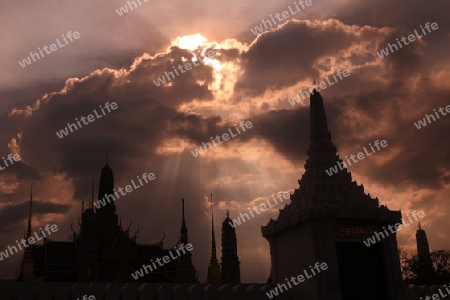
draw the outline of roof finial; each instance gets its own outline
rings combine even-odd
[[[229,218],[229,209],[227,209],[226,214],[227,218]]]
[[[421,225],[420,220],[418,224],[419,230],[421,230]]]

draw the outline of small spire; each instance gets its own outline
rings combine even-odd
[[[216,248],[215,234],[214,229],[214,223],[213,208],[212,191],[211,192],[211,198],[210,198],[212,214],[212,245],[211,258],[211,262],[215,262],[217,261]]]
[[[226,214],[227,218],[229,218],[229,209],[227,209]]]
[[[419,230],[421,230],[421,225],[420,220],[418,224]]]
[[[185,212],[184,201],[184,197],[182,200],[182,222],[185,223]]]
[[[185,220],[184,205],[184,197],[182,200],[182,222],[180,232],[181,233],[180,240],[178,240],[182,243],[187,244],[188,242],[188,237],[187,232],[188,232]]]
[[[109,161],[108,158],[108,152],[106,152],[105,163],[107,166]]]
[[[33,183],[31,183],[30,196],[29,213],[28,223],[27,232],[27,240],[30,236],[31,238],[31,227],[32,209],[32,203],[33,199],[32,192]]]

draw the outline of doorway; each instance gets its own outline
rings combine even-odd
[[[384,266],[383,244],[378,243],[369,247],[365,246],[362,242],[337,242],[336,244],[342,300],[358,300],[362,299],[369,300],[373,300],[388,299],[387,287],[387,283]]]

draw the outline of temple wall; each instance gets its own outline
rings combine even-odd
[[[275,286],[263,284],[227,284],[219,285],[197,284],[190,285],[186,284],[122,284],[118,283],[104,284],[64,283],[26,283],[10,281],[0,281],[0,299],[5,300],[74,300],[81,299],[85,295],[89,296],[94,295],[96,300],[164,300],[168,299],[179,300],[223,300],[227,299],[240,300],[246,300],[250,299],[255,300],[269,299],[265,293]],[[295,299],[287,291],[275,298],[281,300],[291,300]]]
[[[297,277],[304,274],[305,269],[309,271],[309,266],[317,262],[314,249],[314,244],[312,241],[313,237],[310,222],[304,226],[298,226],[274,237],[275,241],[275,254],[277,265],[276,269],[273,269],[273,283],[286,283],[286,278]],[[315,276],[306,280],[296,286],[291,282],[292,289],[289,289],[294,296],[303,295],[306,299],[315,300],[314,295],[317,295],[317,277]]]
[[[118,283],[108,284],[51,283],[22,283],[10,281],[0,281],[0,299],[5,300],[30,300],[34,299],[41,300],[74,300],[81,299],[85,295],[94,295],[97,300],[161,300],[165,299],[184,300],[250,300],[269,299],[265,293],[275,287],[274,285],[254,284],[240,284],[236,285],[230,284],[218,285],[196,284],[192,285],[176,284],[122,284]],[[443,294],[448,294],[443,286],[411,286],[404,286],[399,294],[405,294],[405,300],[415,300],[436,294],[439,294],[439,289]],[[273,299],[282,300],[312,300],[306,296],[297,297],[292,295],[291,290],[281,294]],[[364,299],[363,294],[361,299]]]

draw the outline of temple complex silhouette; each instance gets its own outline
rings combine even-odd
[[[157,244],[137,244],[137,235],[140,229],[131,237],[129,230],[131,225],[124,230],[119,222],[114,201],[107,202],[105,206],[94,210],[94,180],[92,180],[92,198],[90,207],[85,210],[82,202],[82,215],[79,221],[80,229],[77,233],[72,226],[73,238],[70,242],[54,241],[45,237],[42,245],[33,244],[25,249],[18,278],[19,281],[76,282],[126,282],[177,283],[198,283],[198,273],[191,260],[191,255],[189,251],[177,258],[135,280],[131,275],[144,264],[150,264],[150,261],[169,255],[169,251],[181,244],[187,245],[189,241],[185,215],[184,199],[182,199],[182,218],[179,241],[173,248],[163,248],[164,236]],[[215,283],[226,282],[240,283],[240,274],[235,231],[224,225],[223,234],[222,276],[216,256],[216,249],[214,231],[212,227],[212,259],[214,259],[217,274]],[[99,200],[105,195],[113,195],[114,189],[114,174],[107,161],[101,171],[98,195]],[[27,233],[26,239],[31,236],[32,226],[32,208],[33,198],[31,189]],[[228,215],[224,222],[229,220]]]
[[[409,292],[402,280],[396,234],[392,234],[368,248],[363,241],[387,226],[402,222],[401,212],[389,210],[386,206],[379,204],[379,200],[365,193],[363,185],[358,185],[346,168],[331,177],[324,171],[341,160],[333,143],[328,127],[323,98],[315,88],[310,96],[310,142],[304,173],[298,181],[299,187],[290,195],[291,203],[280,209],[277,219],[271,219],[261,230],[263,237],[267,239],[270,248],[271,266],[269,279],[266,284],[240,285],[240,262],[238,257],[236,233],[228,212],[222,224],[222,256],[220,265],[217,256],[213,212],[211,220],[211,254],[206,284],[198,284],[198,276],[189,253],[138,280],[143,283],[182,283],[191,284],[189,289],[184,289],[191,299],[204,299],[221,295],[222,299],[228,299],[225,294],[241,299],[267,299],[266,292],[286,284],[286,279],[296,276],[317,262],[327,264],[329,268],[302,284],[296,285],[284,293],[279,299],[338,300],[384,300],[413,299],[418,293]],[[118,222],[115,204],[112,202],[95,211],[91,202],[90,208],[82,209],[79,233],[73,230],[73,240],[69,242],[57,242],[46,238],[43,245],[32,245],[25,249],[19,276],[19,281],[82,282],[137,282],[129,275],[152,259],[166,255],[171,248],[164,248],[163,239],[155,244],[138,244],[136,240],[137,233],[130,237],[129,227],[124,230]],[[107,162],[101,171],[98,198],[106,194],[113,194],[114,184],[113,172]],[[424,265],[430,267],[428,242],[424,231],[420,227],[416,234],[419,256]],[[188,232],[185,218],[183,201],[179,243],[188,243]],[[180,296],[179,285],[174,285],[172,290],[158,289],[162,298]],[[31,193],[27,235],[31,235],[32,199]]]

